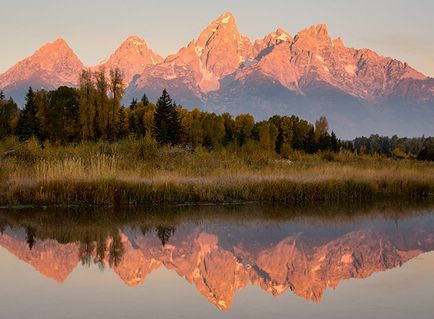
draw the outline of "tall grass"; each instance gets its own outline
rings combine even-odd
[[[7,149],[16,150],[12,155],[0,158],[0,205],[75,205],[79,204],[102,205],[125,205],[132,206],[162,204],[249,202],[280,202],[292,205],[326,202],[354,202],[373,201],[378,199],[413,200],[424,199],[434,195],[434,164],[409,160],[393,161],[377,156],[359,156],[349,153],[308,155],[294,152],[287,161],[265,151],[240,148],[235,146],[224,149],[210,151],[200,148],[192,152],[181,148],[157,147],[153,141],[128,139],[117,143],[100,142],[66,146],[48,145],[43,150],[35,140],[25,143],[9,140],[0,143],[0,155]]]

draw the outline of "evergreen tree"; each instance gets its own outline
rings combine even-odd
[[[339,142],[334,132],[332,130],[331,137],[331,142],[330,140],[331,146],[331,150],[334,152],[338,152],[340,148]]]
[[[175,228],[169,227],[158,226],[156,229],[157,235],[159,239],[160,239],[163,246],[164,247],[169,241],[172,235],[174,235],[175,231]]]
[[[434,139],[430,138],[429,138],[425,141],[425,145],[418,155],[418,160],[429,161],[434,161]]]
[[[21,141],[27,140],[34,136],[40,139],[40,124],[37,115],[38,110],[35,101],[35,94],[31,87],[30,87],[26,95],[26,103],[24,109],[21,113],[18,121],[17,128],[17,135]]]
[[[156,105],[156,110],[154,118],[154,132],[157,142],[161,144],[170,144],[174,145],[179,143],[180,139],[181,128],[179,116],[177,111],[167,91],[164,90]]]
[[[306,143],[305,152],[311,154],[315,153],[317,151],[317,147],[315,139],[315,130],[313,126],[311,126],[309,130],[309,131]]]
[[[40,121],[44,134],[44,138],[48,138],[52,142],[70,143],[80,140],[80,126],[79,103],[79,97],[78,90],[70,87],[62,86],[55,90],[45,94],[41,97],[43,101],[45,95],[49,98],[46,99],[46,106],[39,108],[44,110],[45,114],[41,116],[39,111]],[[36,92],[38,97],[40,92]]]
[[[318,146],[319,150],[323,151],[327,150],[331,150],[332,149],[331,144],[331,137],[329,133],[327,132],[322,135],[320,135],[320,140],[319,138]]]
[[[119,109],[119,121],[117,131],[118,132],[117,135],[118,138],[124,138],[128,136],[129,132],[129,124],[128,117],[129,119],[128,110],[127,108],[121,106]]]
[[[150,103],[148,98],[146,94],[144,93],[142,97],[141,102],[142,102],[144,106],[146,106]]]
[[[26,241],[30,250],[32,250],[36,242],[36,238],[34,229],[31,227],[27,227],[25,228],[26,236]]]
[[[4,100],[5,98],[4,92],[1,90],[0,93],[0,100]]]
[[[130,104],[130,107],[129,105],[130,110],[134,111],[135,108],[137,104],[137,99],[135,98],[133,98]]]

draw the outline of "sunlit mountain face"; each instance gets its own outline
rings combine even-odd
[[[249,113],[261,120],[277,114],[294,114],[312,121],[324,115],[328,117],[331,125],[341,138],[374,133],[413,136],[434,134],[432,123],[434,116],[434,79],[404,62],[381,55],[367,48],[356,49],[346,46],[343,39],[331,37],[327,25],[320,24],[303,30],[293,35],[279,28],[260,39],[250,39],[240,33],[234,15],[226,12],[212,22],[193,40],[175,53],[163,58],[149,48],[145,41],[136,36],[128,37],[112,55],[95,66],[90,66],[91,70],[119,68],[124,76],[126,91],[124,101],[127,106],[133,98],[141,98],[145,92],[154,102],[166,88],[178,103],[190,109],[197,107],[215,112],[228,112],[232,114]],[[52,89],[62,85],[78,86],[79,75],[84,66],[64,40],[60,39],[43,46],[33,55],[17,63],[0,76],[0,89],[23,105],[25,94],[30,85],[35,89]]]
[[[108,217],[97,223],[98,213],[68,212],[50,212],[0,213],[0,223],[1,227],[0,246],[24,262],[30,265],[42,275],[59,283],[66,283],[80,265],[96,265],[105,272],[114,272],[128,287],[137,287],[145,284],[148,277],[158,269],[164,268],[176,274],[195,287],[198,293],[220,310],[229,311],[239,291],[250,284],[275,297],[291,293],[319,304],[328,288],[338,289],[342,282],[354,278],[361,279],[402,266],[424,253],[434,251],[434,215],[429,210],[413,209],[408,210],[375,208],[362,210],[342,209],[330,212],[326,210],[290,211],[278,208],[251,207],[242,209],[237,216],[228,208],[203,208],[198,210],[173,211],[162,214],[149,212],[129,213],[114,213],[115,218]],[[129,216],[124,220],[121,216]]]

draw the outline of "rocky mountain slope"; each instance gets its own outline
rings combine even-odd
[[[82,63],[65,41],[62,38],[41,47],[31,56],[19,62],[4,73],[0,75],[0,88],[4,90],[8,96],[12,96],[18,103],[23,104],[25,95],[30,85],[36,89],[54,89],[63,85],[73,86],[77,85],[80,72],[84,67]]]
[[[97,70],[103,68],[108,72],[110,69],[119,68],[123,75],[123,79],[125,83],[130,83],[135,75],[140,74],[147,65],[155,65],[160,63],[164,60],[159,55],[152,51],[144,40],[137,36],[129,36],[110,57],[90,69]]]
[[[209,111],[239,113],[249,112],[260,120],[275,114],[295,114],[312,121],[324,114],[328,117],[332,128],[342,137],[373,133],[411,135],[434,135],[434,79],[426,76],[405,63],[392,58],[382,56],[369,49],[357,49],[346,47],[340,38],[332,39],[326,25],[313,26],[292,36],[284,30],[279,29],[253,42],[239,32],[234,15],[226,13],[215,20],[185,47],[163,59],[151,50],[144,41],[136,36],[129,37],[108,59],[92,69],[118,67],[123,72],[127,89],[124,101],[127,105],[133,98],[139,98],[145,93],[153,100],[157,99],[165,87],[177,102],[189,108],[200,107]],[[21,102],[29,84],[35,88],[52,88],[62,85],[76,85],[79,71],[84,67],[63,39],[44,46],[31,57],[22,61],[0,76],[0,88]]]

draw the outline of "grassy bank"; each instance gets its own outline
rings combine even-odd
[[[130,139],[115,143],[85,143],[73,146],[47,146],[42,150],[35,140],[22,144],[11,139],[0,144],[0,155],[9,149],[14,151],[7,156],[2,155],[0,162],[0,205],[117,205],[136,206],[158,204],[254,202],[279,202],[292,205],[300,205],[319,202],[348,203],[387,199],[412,201],[428,198],[434,194],[434,164],[409,160],[394,161],[380,156],[361,156],[346,152],[340,153],[320,153],[313,155],[293,152],[287,160],[266,151],[260,151],[257,146],[247,145],[210,151],[200,148],[192,152],[181,148],[159,147],[152,141]]]

